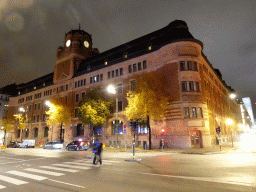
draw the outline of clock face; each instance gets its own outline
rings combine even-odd
[[[84,45],[87,49],[89,46],[89,45],[88,41],[84,41]]]
[[[69,41],[68,39],[66,42],[66,47],[69,47],[71,43],[70,39]]]

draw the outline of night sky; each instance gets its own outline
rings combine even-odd
[[[239,97],[251,97],[255,115],[256,101],[255,88],[256,70],[255,66],[256,46],[256,0],[174,0],[170,1],[158,0],[53,0],[0,0],[0,87],[13,83],[24,83],[54,71],[56,53],[58,46],[63,46],[65,34],[72,29],[78,29],[79,23],[81,23],[81,28],[92,35],[93,43],[93,47],[98,49],[102,52],[167,26],[168,24],[176,19],[183,20],[188,24],[189,30],[194,37],[203,42],[204,46],[203,52],[214,67],[221,71],[223,80],[236,91]]]

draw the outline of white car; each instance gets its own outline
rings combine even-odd
[[[44,145],[43,148],[44,149],[62,149],[63,147],[63,143],[58,141],[52,141],[54,142],[49,142]]]
[[[22,143],[18,143],[19,147],[24,148],[32,147],[33,149],[35,146],[35,140],[23,140],[23,142]]]

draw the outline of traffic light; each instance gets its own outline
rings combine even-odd
[[[219,125],[216,129],[216,133],[218,133],[218,135],[221,131],[221,129]]]

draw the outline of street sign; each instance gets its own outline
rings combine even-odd
[[[126,129],[124,129],[124,135],[126,133]]]

